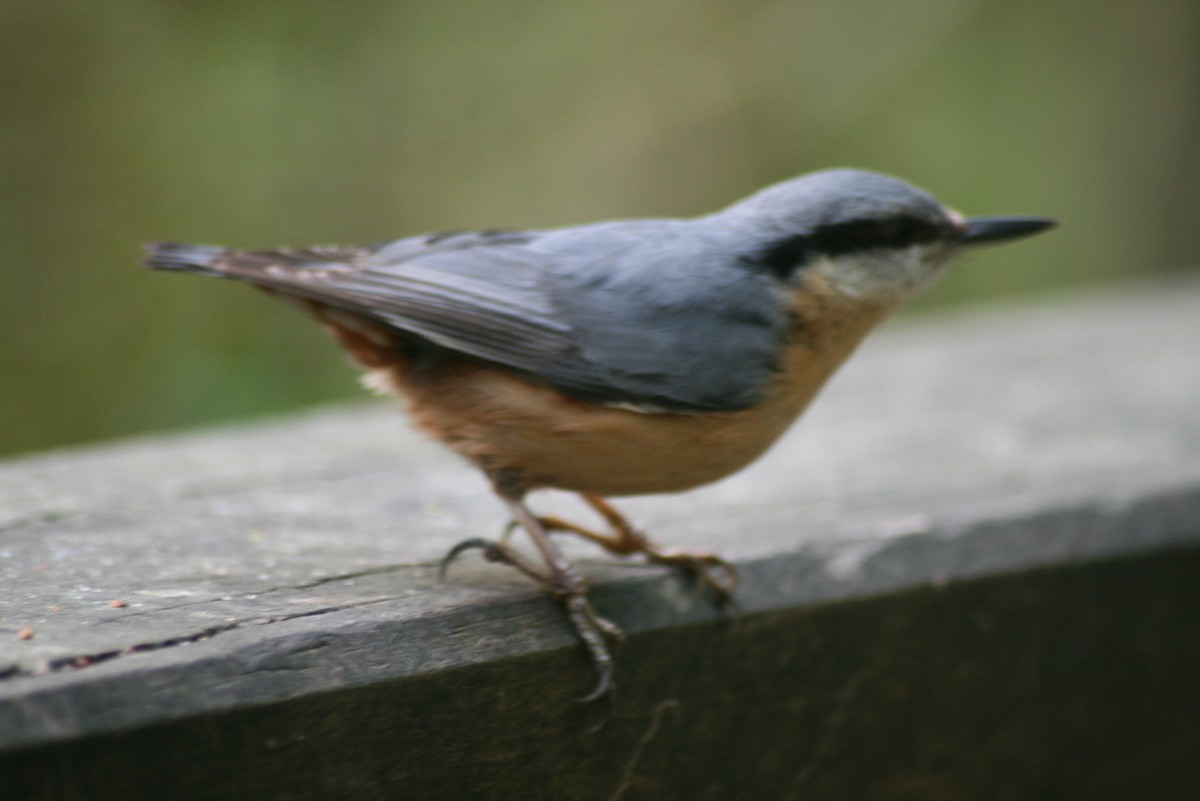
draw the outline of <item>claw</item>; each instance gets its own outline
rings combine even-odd
[[[455,545],[442,560],[439,571],[439,580],[444,580],[449,564],[462,553],[475,548],[481,550],[485,559],[490,562],[506,564],[517,569],[553,593],[550,586],[554,584],[554,575],[545,571],[520,554],[504,542],[479,538],[470,538]]]
[[[678,568],[705,587],[712,596],[717,605],[723,606],[731,601],[738,583],[738,575],[736,569],[726,561],[711,553],[692,553],[662,550],[648,550],[647,555],[650,560]],[[719,578],[715,572],[723,573],[723,577]]]
[[[603,625],[598,625],[597,620],[602,620],[591,607],[584,595],[571,595],[565,599],[564,604],[569,620],[588,651],[598,676],[596,684],[592,691],[578,700],[582,702],[590,702],[607,694],[613,686],[613,660],[604,639],[604,633],[614,625],[604,619]]]
[[[464,552],[474,549],[479,549],[483,551],[484,558],[491,562],[505,561],[497,542],[479,538],[471,538],[462,541],[453,546],[440,562],[438,574],[439,581],[445,581],[447,572],[451,563]]]
[[[564,599],[564,605],[569,619],[586,648],[598,675],[597,682],[592,691],[576,700],[581,703],[594,701],[606,695],[613,689],[614,661],[610,652],[606,638],[620,645],[624,640],[623,632],[615,624],[599,615],[591,605],[586,596],[582,594],[571,594]]]

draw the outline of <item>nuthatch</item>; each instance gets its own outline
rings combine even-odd
[[[501,540],[468,539],[452,549],[442,567],[464,550],[479,548],[487,559],[517,567],[563,604],[600,677],[590,699],[608,692],[614,671],[606,639],[620,637],[619,629],[591,608],[583,579],[550,541],[553,530],[577,533],[618,555],[634,554],[688,571],[723,601],[737,579],[731,566],[715,555],[662,549],[624,519],[603,497],[681,491],[718,480],[754,461],[783,433],[871,329],[940,273],[954,255],[970,247],[1013,240],[1051,228],[1055,221],[1034,217],[965,218],[909,184],[874,173],[843,169],[814,173],[771,186],[717,213],[696,218],[619,221],[548,230],[491,230],[414,236],[366,246],[249,251],[170,243],[148,245],[148,266],[241,280],[297,303],[323,323],[369,374],[369,382],[404,397],[417,424],[480,468],[538,551],[536,560]],[[610,525],[603,533],[529,511],[524,496],[538,487],[578,492]]]

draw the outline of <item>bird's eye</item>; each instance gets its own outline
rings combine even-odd
[[[905,246],[912,243],[916,238],[918,227],[917,222],[911,218],[902,217],[889,220],[881,224],[879,233],[881,244],[896,246]]]
[[[837,223],[822,227],[809,237],[815,250],[830,255],[865,250],[885,248],[905,248],[920,242],[928,242],[937,238],[939,232],[933,225],[919,218],[902,216],[890,218]]]

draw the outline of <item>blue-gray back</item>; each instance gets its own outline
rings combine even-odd
[[[404,239],[382,245],[341,277],[377,318],[446,347],[522,370],[579,399],[687,410],[730,410],[751,406],[770,377],[786,318],[783,299],[775,294],[769,275],[738,265],[739,254],[708,240],[694,220],[638,220],[538,232],[487,232]]]

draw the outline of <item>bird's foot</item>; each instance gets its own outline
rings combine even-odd
[[[542,555],[551,554],[542,565],[523,555],[506,542],[506,538],[498,541],[476,538],[461,541],[451,549],[441,563],[439,575],[444,580],[447,567],[461,554],[469,550],[480,550],[487,561],[510,565],[525,574],[562,605],[575,632],[587,650],[597,675],[597,682],[591,691],[579,701],[584,702],[598,699],[610,692],[613,686],[614,662],[609,643],[621,644],[624,638],[621,630],[616,624],[599,614],[588,599],[586,583],[570,564],[552,549]],[[549,547],[548,537],[542,529],[542,535]],[[530,515],[530,519],[536,523],[537,519]]]
[[[711,552],[703,551],[689,552],[676,549],[664,549],[652,546],[645,551],[648,561],[670,566],[680,570],[690,579],[696,582],[705,590],[716,605],[722,607],[732,602],[738,581],[738,574],[736,568],[725,560]]]
[[[732,600],[738,578],[736,569],[730,563],[708,551],[691,552],[661,547],[653,542],[604,499],[594,495],[580,494],[584,501],[601,515],[610,526],[611,532],[605,534],[553,516],[543,516],[536,519],[547,532],[559,531],[573,533],[594,542],[617,556],[641,554],[650,562],[669,566],[678,569],[701,586],[718,606],[724,606]]]

